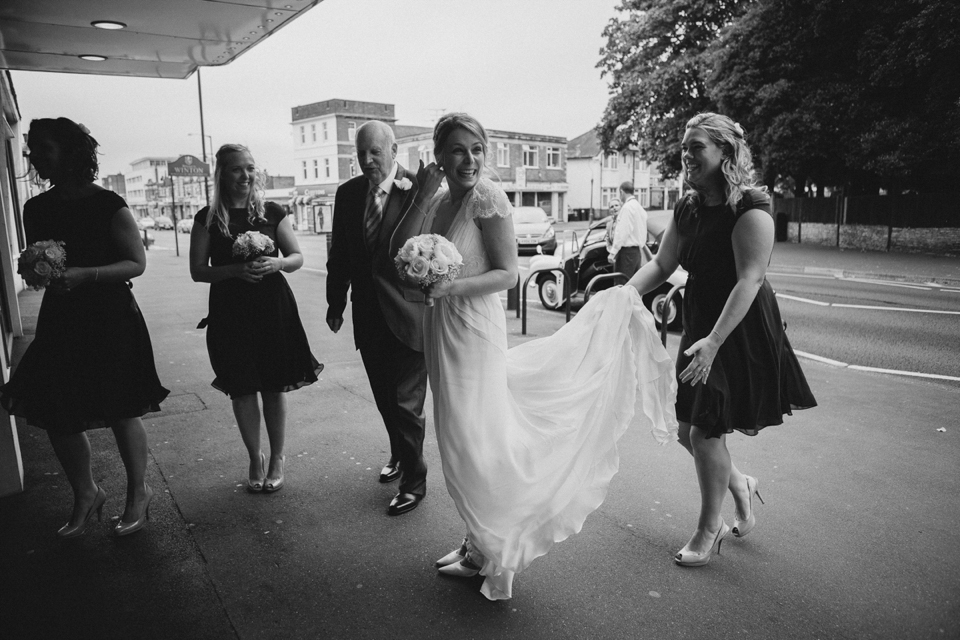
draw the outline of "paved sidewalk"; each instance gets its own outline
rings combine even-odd
[[[490,639],[779,638],[960,638],[960,503],[953,498],[960,493],[960,389],[802,362],[820,405],[755,438],[731,437],[730,448],[742,470],[759,478],[766,504],[758,506],[758,526],[748,539],[725,541],[722,554],[702,569],[679,569],[670,560],[694,527],[699,499],[692,461],[678,445],[655,446],[649,434],[631,428],[620,442],[621,465],[605,502],[578,533],[517,577],[513,601],[490,604],[478,593],[479,581],[440,578],[431,564],[459,541],[463,527],[443,483],[432,419],[424,449],[430,469],[427,498],[416,511],[394,519],[384,514],[396,485],[378,485],[377,475],[388,454],[387,441],[347,325],[336,337],[325,328],[322,273],[304,270],[290,277],[314,352],[327,365],[320,382],[288,395],[286,488],[274,495],[249,495],[241,488],[247,465],[228,399],[212,388],[203,332],[194,328],[206,309],[207,287],[190,282],[183,245],[180,252],[150,250],[147,272],[133,288],[150,329],[162,381],[173,393],[146,422],[150,446],[148,481],[157,492],[147,528],[130,538],[111,538],[107,521],[67,544],[53,536],[69,510],[71,493],[42,430],[20,426],[26,492],[0,500],[0,631],[4,638],[169,638]],[[125,478],[110,432],[91,432],[95,478],[107,491],[106,520],[121,512]],[[536,313],[529,318],[531,336],[551,334],[562,322],[562,314]],[[41,294],[27,291],[20,296],[25,323],[32,332]],[[803,248],[792,257],[803,267],[823,262]],[[511,345],[520,342],[518,319],[507,314]],[[29,341],[29,333],[15,344],[19,354]],[[723,513],[729,524],[734,514],[728,500]]]

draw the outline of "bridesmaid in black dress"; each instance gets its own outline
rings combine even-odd
[[[82,536],[95,512],[100,518],[106,495],[93,479],[87,429],[111,427],[128,477],[124,512],[114,529],[116,536],[134,533],[144,526],[153,492],[146,483],[147,439],[141,417],[149,411],[159,411],[159,404],[169,393],[158,380],[148,329],[131,291],[130,280],[144,273],[147,262],[135,219],[120,196],[94,183],[98,170],[97,143],[86,128],[66,118],[33,120],[28,135],[29,159],[39,182],[48,181],[53,187],[24,204],[24,225],[28,243],[52,239],[64,242],[67,269],[45,292],[37,321],[35,338],[24,354],[10,382],[0,389],[0,403],[9,413],[25,417],[28,424],[45,429],[75,495],[70,519],[57,533],[62,539]]]
[[[211,205],[196,214],[191,237],[190,268],[193,281],[210,283],[209,313],[199,327],[207,327],[207,347],[215,377],[212,385],[230,396],[240,432],[249,456],[247,491],[275,492],[284,485],[284,443],[286,404],[284,393],[315,382],[323,366],[312,356],[294,296],[281,271],[293,273],[304,263],[291,223],[279,205],[264,201],[259,172],[248,149],[240,145],[223,145],[216,154],[215,184]],[[233,256],[232,249],[236,237],[251,230],[268,236],[274,243],[274,250],[254,259]],[[270,446],[269,467],[260,448],[261,410],[257,394],[262,398],[262,413]]]
[[[690,273],[683,298],[683,330],[677,364],[679,386],[676,407],[681,444],[693,454],[701,492],[701,510],[697,530],[674,560],[681,566],[705,566],[728,532],[742,538],[755,527],[754,497],[760,498],[757,479],[743,474],[731,461],[726,445],[726,434],[736,431],[753,436],[766,426],[783,424],[782,415],[817,405],[786,336],[774,293],[764,276],[773,250],[774,228],[768,195],[755,187],[752,157],[741,127],[725,116],[705,112],[688,121],[681,147],[686,186],[691,190],[679,201],[655,259],[643,267],[630,281],[642,295],[660,285],[680,264]],[[728,489],[735,501],[734,528],[727,527],[719,512]]]

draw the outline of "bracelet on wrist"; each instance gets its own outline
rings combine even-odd
[[[722,344],[724,342],[724,338],[715,330],[711,330],[711,334],[716,335],[716,336]]]

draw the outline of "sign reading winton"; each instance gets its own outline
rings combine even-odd
[[[192,155],[184,155],[172,162],[168,162],[168,175],[180,177],[205,177],[210,176],[209,165]]]

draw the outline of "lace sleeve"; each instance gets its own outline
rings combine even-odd
[[[467,218],[474,218],[508,217],[513,215],[513,208],[505,193],[497,184],[486,178],[482,178],[468,196],[466,204]]]

